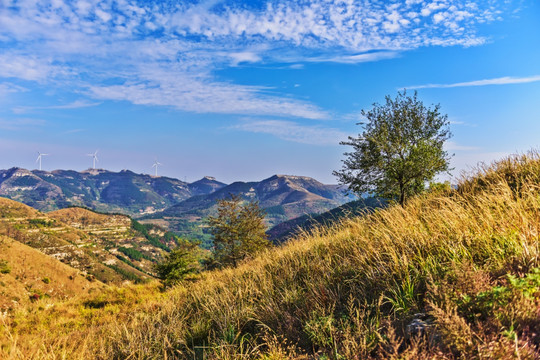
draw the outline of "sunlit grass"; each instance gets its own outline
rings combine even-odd
[[[315,354],[321,359],[410,358],[532,358],[540,356],[540,283],[536,282],[539,267],[540,187],[540,158],[535,152],[527,155],[505,159],[461,181],[458,189],[422,195],[412,199],[404,207],[396,206],[302,234],[281,248],[272,249],[236,268],[204,273],[198,281],[181,285],[165,293],[160,293],[156,285],[111,289],[94,297],[40,307],[36,304],[18,313],[3,315],[2,356],[15,359],[48,358],[99,358],[134,359],[191,358],[204,352],[206,359],[306,359]],[[419,335],[408,334],[407,325],[421,312],[427,328]]]

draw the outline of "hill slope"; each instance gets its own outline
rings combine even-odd
[[[269,239],[275,244],[280,244],[297,235],[302,232],[310,232],[313,228],[323,226],[327,227],[337,222],[340,222],[346,219],[364,215],[374,210],[385,206],[384,201],[374,198],[366,198],[349,202],[323,213],[317,214],[310,214],[301,216],[278,224],[267,231]]]
[[[89,293],[104,288],[104,284],[97,281],[91,281],[81,272],[35,249],[9,238],[2,236],[0,240],[0,312],[12,310],[45,297],[51,301],[64,300]]]
[[[153,273],[153,266],[161,257],[163,250],[167,251],[176,246],[176,238],[171,234],[157,227],[141,225],[126,215],[97,213],[88,209],[72,207],[47,213],[48,217],[62,222],[73,228],[81,231],[93,239],[94,254],[102,256],[105,263],[112,266],[128,265],[146,273]]]
[[[321,229],[264,253],[236,268],[204,273],[198,281],[183,284],[163,295],[156,295],[154,303],[135,305],[128,301],[111,303],[92,311],[92,318],[109,317],[107,324],[94,325],[93,320],[78,317],[68,324],[86,324],[75,331],[65,332],[65,324],[44,325],[40,318],[62,314],[53,308],[34,315],[10,319],[6,329],[16,328],[41,339],[36,346],[29,339],[20,355],[38,354],[52,358],[61,354],[73,358],[164,358],[191,359],[194,355],[210,359],[454,359],[535,359],[540,357],[540,169],[540,156],[534,154],[503,160],[462,182],[456,191],[433,193],[413,198],[402,207],[395,206]],[[0,350],[7,354],[16,353],[17,343],[6,341]],[[50,328],[46,337],[36,328],[36,323]],[[64,340],[60,344],[54,334],[62,334]]]
[[[139,281],[151,278],[153,264],[161,257],[162,249],[168,249],[176,244],[174,237],[167,236],[163,230],[144,227],[124,215],[113,215],[99,214],[89,210],[80,208],[68,208],[45,214],[18,202],[0,197],[0,234],[36,249],[94,278],[107,283],[120,283],[126,280]]]
[[[513,358],[518,350],[521,358],[538,358],[540,354],[540,251],[538,236],[540,231],[540,156],[503,160],[460,185],[457,191],[434,193],[412,199],[403,208],[396,206],[366,216],[347,220],[298,239],[280,249],[271,251],[235,269],[208,273],[198,282],[178,288],[161,312],[132,327],[128,336],[116,338],[110,350],[119,357],[143,353],[128,345],[116,352],[120,343],[130,342],[148,351],[174,334],[185,340],[171,348],[189,357],[190,342],[209,345],[208,358],[234,358],[268,356],[276,358],[309,358],[306,353],[332,359],[381,358]],[[171,324],[150,334],[142,333],[156,322]],[[185,329],[181,336],[176,329]]]

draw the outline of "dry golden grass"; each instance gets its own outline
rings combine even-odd
[[[47,216],[77,228],[97,225],[101,227],[114,226],[118,226],[129,227],[131,223],[130,217],[123,215],[102,214],[83,208],[72,207],[53,211],[47,213]]]
[[[6,198],[0,197],[0,218],[17,218],[21,217],[26,218],[33,218],[43,216],[43,213],[39,212],[39,211],[21,203]]]
[[[96,299],[75,301],[39,311],[24,320],[15,313],[5,320],[4,333],[11,334],[16,322],[19,335],[11,337],[0,356],[11,358],[190,359],[201,355],[203,345],[205,359],[361,359],[374,358],[407,359],[502,358],[531,359],[540,357],[540,257],[540,156],[533,153],[503,160],[462,181],[458,190],[426,194],[410,200],[404,208],[396,206],[300,236],[283,247],[270,250],[236,268],[204,273],[198,281],[184,284],[163,294],[150,287],[112,290]],[[406,329],[417,313],[422,313],[426,325],[419,335],[411,335]],[[133,294],[138,294],[145,301],[134,301]],[[49,330],[47,334],[35,330],[33,326]],[[106,303],[103,307],[91,305],[93,301]],[[49,324],[43,319],[59,318]],[[119,297],[114,291],[128,293]]]
[[[89,282],[81,272],[50,257],[35,249],[4,236],[0,236],[0,262],[4,263],[7,270],[0,275],[0,312],[7,311],[28,305],[33,301],[44,298],[57,301],[71,298],[104,288],[105,285],[99,282]]]

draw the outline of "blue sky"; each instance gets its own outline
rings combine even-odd
[[[379,1],[153,1],[115,0],[106,1],[0,0],[0,169],[14,166],[35,169],[37,151],[51,154],[43,159],[43,169],[87,169],[92,163],[87,154],[99,149],[99,167],[115,171],[126,168],[148,174],[156,157],[163,165],[159,174],[192,181],[209,174],[225,182],[260,180],[276,173],[312,176],[326,183],[335,183],[332,171],[340,168],[346,147],[337,143],[359,132],[360,111],[404,88],[417,92],[426,105],[440,103],[444,113],[448,114],[454,136],[446,147],[453,154],[454,176],[482,161],[488,162],[511,153],[523,152],[540,146],[540,3],[533,0],[514,1],[422,0]]]

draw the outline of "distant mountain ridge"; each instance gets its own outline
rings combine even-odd
[[[177,179],[161,176],[157,177],[144,174],[137,174],[128,170],[115,172],[99,169],[92,169],[81,172],[70,170],[56,170],[51,172],[18,168],[13,168],[6,170],[0,170],[0,195],[23,203],[42,211],[50,211],[71,206],[82,206],[105,212],[119,212],[131,215],[140,215],[160,211],[195,195],[203,195],[221,188],[227,185],[207,176],[191,184]]]

